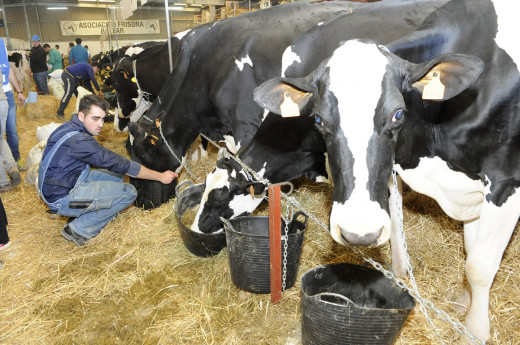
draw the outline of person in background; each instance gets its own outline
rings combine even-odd
[[[63,69],[61,54],[55,49],[52,49],[50,45],[45,43],[43,47],[48,54],[49,54],[49,58],[47,62],[49,64],[52,66],[50,70],[49,69],[49,73],[51,73],[57,69]]]
[[[24,105],[25,98],[23,92],[20,87],[17,79],[8,62],[7,51],[4,40],[0,38],[0,61],[3,85],[2,83],[2,90],[7,98],[8,106],[8,110],[6,122],[4,128],[8,145],[14,159],[17,163],[19,170],[21,167],[21,158],[19,148],[19,139],[17,131],[16,112],[16,104],[11,84],[17,92],[17,98],[20,105]]]
[[[70,53],[71,48],[74,47],[74,43],[73,42],[69,42],[69,45],[67,50],[67,54],[64,58],[64,66],[66,66],[66,64],[71,65],[69,61]]]
[[[69,56],[69,64],[72,65],[80,63],[88,62],[89,60],[88,52],[86,48],[82,46],[81,47],[82,39],[80,38],[76,38],[75,41],[76,42],[76,46],[75,46],[70,49]]]
[[[50,94],[47,84],[48,68],[46,62],[47,53],[44,49],[40,44],[40,39],[38,35],[32,35],[32,48],[29,54],[30,56],[30,67],[36,87],[39,91],[39,94],[47,95]]]
[[[64,55],[63,54],[60,49],[60,47],[57,43],[55,46],[55,49],[59,52],[61,57],[63,58]]]
[[[8,223],[7,218],[3,204],[1,198],[0,199],[0,251],[5,249],[9,247],[11,243],[8,236],[7,227]],[[0,269],[2,264],[0,261]]]
[[[88,49],[88,45],[85,45],[86,50],[87,48],[88,58],[88,62],[90,63],[92,62],[91,57],[91,52],[89,48]]]
[[[58,127],[49,137],[39,167],[38,185],[42,198],[50,209],[62,215],[71,217],[61,233],[64,238],[80,246],[99,234],[106,224],[120,212],[132,204],[138,194],[135,187],[123,181],[123,174],[137,178],[158,181],[164,184],[169,184],[179,175],[171,171],[157,172],[119,155],[100,145],[94,137],[101,134],[109,104],[102,97],[90,94],[81,98],[78,113],[73,115],[71,120]],[[77,208],[78,203],[87,207]],[[93,171],[91,167],[99,168]]]
[[[79,63],[65,68],[61,75],[64,85],[64,94],[61,100],[59,108],[56,115],[58,119],[63,120],[64,118],[64,112],[73,93],[77,98],[78,94],[77,89],[80,82],[83,82],[83,86],[90,92],[94,93],[91,84],[92,83],[100,95],[104,96],[100,89],[99,85],[96,80],[95,75],[99,70],[99,63]]]
[[[7,98],[2,88],[0,90],[0,193],[7,192],[13,189],[11,188],[18,185],[21,183],[21,176],[9,147],[4,137],[5,131],[5,127],[8,111],[8,105]]]

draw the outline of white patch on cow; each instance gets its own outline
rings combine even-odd
[[[472,221],[480,215],[484,195],[488,193],[491,183],[486,186],[479,180],[472,180],[464,174],[450,169],[445,161],[438,157],[431,158],[421,157],[418,167],[414,169],[403,170],[400,165],[396,164],[395,168],[399,175],[413,190],[431,197],[436,200],[445,213],[452,218],[461,221]]]
[[[285,78],[285,73],[290,66],[297,62],[297,63],[301,63],[301,60],[298,54],[295,53],[292,46],[289,46],[284,52],[282,58],[282,63],[281,76]]]
[[[144,51],[144,48],[140,47],[132,46],[125,51],[125,55],[130,56],[136,55]]]
[[[517,66],[517,68],[520,72],[520,48],[517,37],[520,30],[520,24],[518,20],[518,13],[520,13],[520,1],[500,0],[492,0],[498,17],[498,31],[495,40],[498,46],[505,50],[511,57]]]
[[[245,65],[247,64],[253,67],[253,63],[248,54],[246,56],[241,58],[240,60],[236,59],[235,58],[235,63],[238,68],[242,73],[243,70]]]
[[[240,149],[240,144],[235,142],[235,140],[233,136],[229,135],[224,135],[224,141],[229,151],[233,153],[233,154],[237,154],[239,147]]]
[[[221,188],[227,186],[229,189],[229,175],[226,169],[221,169],[217,167],[214,171],[207,175],[205,183],[206,183],[205,189],[202,196],[200,205],[195,217],[194,221],[190,229],[196,232],[201,232],[198,226],[201,213],[202,213],[204,205],[207,202],[209,193],[214,189]]]
[[[180,40],[192,30],[190,29],[183,31],[178,33],[173,36],[177,38]]]
[[[264,108],[264,112],[262,116],[262,120],[261,121],[263,122],[268,114],[269,114],[269,110],[265,109]]]
[[[229,206],[233,211],[233,216],[230,218],[234,218],[246,212],[250,213],[255,210],[262,201],[263,200],[263,196],[258,197],[254,197],[249,194],[245,195],[239,194],[241,195],[235,195],[230,202]]]
[[[134,136],[133,135],[129,133],[129,141],[131,146],[133,146],[134,138]]]
[[[329,90],[334,94],[338,101],[338,111],[340,115],[340,127],[348,141],[348,146],[354,157],[353,168],[353,174],[355,179],[353,192],[349,199],[344,203],[333,202],[330,222],[331,234],[336,241],[344,243],[341,236],[342,232],[356,235],[361,237],[383,231],[375,244],[379,245],[387,241],[390,235],[390,218],[386,211],[382,209],[378,203],[371,200],[366,186],[369,178],[369,170],[366,164],[367,160],[367,149],[369,141],[374,132],[373,118],[382,90],[382,83],[388,61],[375,44],[366,44],[356,40],[347,42],[336,50],[326,66],[330,68],[330,79]]]
[[[132,99],[137,103],[137,108],[131,113],[130,118],[130,122],[135,122],[139,121],[139,120],[149,108],[151,106],[151,102],[147,101],[142,97]]]
[[[260,178],[264,179],[264,177],[266,169],[267,162],[264,162],[262,169],[260,169],[257,173],[257,174]]]

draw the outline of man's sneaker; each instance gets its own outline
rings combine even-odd
[[[0,193],[7,192],[12,190],[12,187],[9,183],[8,185],[0,186]]]
[[[23,164],[22,165],[22,161],[23,160],[20,159],[16,160],[17,167],[19,171],[25,171],[27,170]]]
[[[78,234],[71,229],[69,225],[67,225],[63,230],[61,234],[63,237],[69,241],[74,242],[77,246],[81,246],[85,245],[88,240],[89,242],[89,239]]]
[[[11,242],[6,242],[8,243],[0,244],[0,251],[1,251],[8,248],[11,244]]]
[[[15,186],[19,185],[22,181],[20,173],[17,168],[18,167],[11,167],[8,172],[9,176],[11,180],[11,186],[15,187]]]

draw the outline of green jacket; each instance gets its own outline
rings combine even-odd
[[[49,52],[49,57],[48,64],[52,65],[52,67],[49,71],[50,73],[58,69],[63,69],[63,66],[61,54],[55,49],[51,49]]]

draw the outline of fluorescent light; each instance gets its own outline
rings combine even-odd
[[[48,10],[66,10],[69,8],[67,7],[47,7]]]
[[[172,6],[167,8],[170,10],[184,10],[184,7],[182,6]]]
[[[177,6],[186,6],[186,3],[173,3],[174,7]]]
[[[202,7],[202,5],[200,4],[190,4],[190,7]]]

